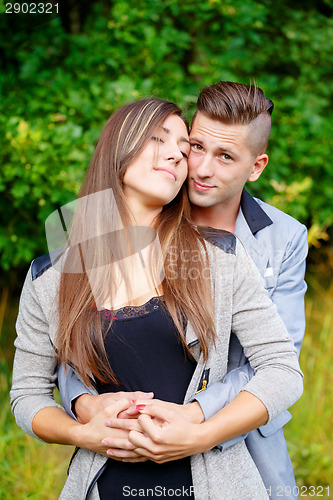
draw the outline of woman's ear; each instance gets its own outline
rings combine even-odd
[[[267,154],[265,153],[264,153],[257,156],[254,161],[252,170],[248,179],[248,181],[252,182],[257,180],[260,176],[267,164],[269,159]]]

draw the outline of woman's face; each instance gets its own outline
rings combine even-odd
[[[175,198],[187,176],[187,158],[189,154],[190,148],[186,126],[181,118],[176,115],[170,115],[162,124],[159,128],[155,130],[142,152],[130,163],[123,178],[123,187],[125,196],[132,207],[139,209],[140,206],[156,208],[161,207],[169,203]]]

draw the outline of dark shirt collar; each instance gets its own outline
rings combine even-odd
[[[241,200],[241,206],[243,214],[250,229],[253,234],[266,227],[273,223],[266,213],[249,193],[244,188],[242,193]]]

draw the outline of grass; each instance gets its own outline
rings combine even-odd
[[[302,397],[292,408],[293,419],[285,426],[285,433],[291,458],[293,463],[298,485],[331,486],[331,498],[333,498],[333,458],[332,439],[333,417],[333,370],[332,366],[333,350],[333,282],[327,290],[316,280],[310,278],[311,294],[306,301],[306,308],[307,328],[301,352],[300,362],[304,375],[304,393]]]
[[[333,348],[333,306],[333,284],[324,287],[316,279],[309,277],[311,291],[306,301],[307,329],[303,345],[300,361],[304,376],[305,387],[303,396],[292,408],[293,419],[285,426],[285,433],[296,476],[298,486],[331,486],[330,498],[333,498],[333,450],[332,443],[333,413],[333,370],[332,366]],[[10,385],[11,362],[13,353],[12,342],[14,321],[18,304],[12,304],[7,310],[0,345],[0,500],[54,500],[58,498],[66,477],[66,469],[73,449],[69,447],[45,444],[25,435],[16,425],[10,411],[8,394]],[[326,489],[321,496],[328,498]]]

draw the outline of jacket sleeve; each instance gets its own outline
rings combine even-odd
[[[237,240],[237,252],[234,271],[234,281],[232,330],[238,338],[251,365],[256,375],[245,385],[243,389],[253,394],[261,400],[266,407],[269,415],[269,422],[296,402],[302,393],[302,373],[299,367],[296,350],[292,340],[277,311],[277,307],[273,304],[263,286],[262,279],[253,262],[246,253],[241,243]]]
[[[12,410],[19,427],[28,434],[39,439],[32,430],[32,421],[37,412],[46,407],[52,406],[62,408],[55,401],[53,395],[56,379],[57,357],[49,336],[49,325],[42,308],[36,292],[30,269],[26,278],[21,295],[18,318],[16,323],[17,337],[14,344],[16,348],[13,369],[13,380],[10,394]]]
[[[73,404],[75,400],[80,396],[84,394],[92,394],[87,388],[83,382],[79,379],[73,369],[69,366],[67,366],[65,371],[65,367],[61,364],[58,369],[58,386],[63,406],[68,415],[75,419],[76,417],[74,410]]]
[[[305,226],[301,226],[287,247],[278,275],[276,285],[270,297],[277,307],[278,312],[286,327],[288,332],[292,338],[299,356],[305,330],[304,296],[307,288],[304,278],[305,272],[305,262],[308,252],[307,231]]]

